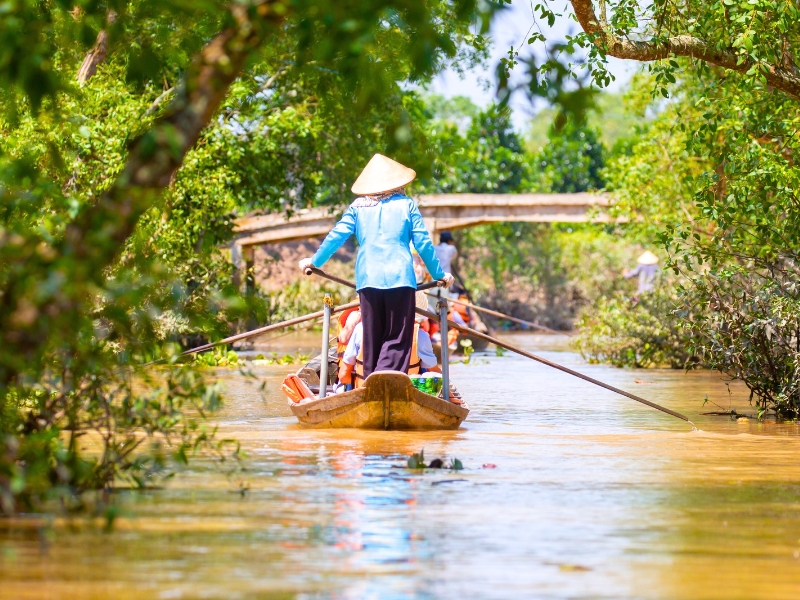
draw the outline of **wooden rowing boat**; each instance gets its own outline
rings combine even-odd
[[[302,424],[318,428],[347,428],[401,430],[434,430],[457,429],[470,412],[466,403],[458,405],[417,390],[406,374],[393,371],[380,371],[372,374],[367,378],[364,387],[348,392],[330,395],[322,399],[312,399],[297,403],[289,399],[289,406],[292,412]],[[296,374],[311,386],[314,382],[308,380],[308,370],[302,369]]]

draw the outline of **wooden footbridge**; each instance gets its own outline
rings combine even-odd
[[[569,194],[450,194],[422,195],[416,198],[430,235],[436,240],[440,231],[465,228],[487,223],[512,221],[564,223],[591,222],[608,222],[612,220],[603,212],[609,205],[608,197],[587,193]],[[247,252],[248,247],[321,237],[327,234],[341,215],[341,211],[332,211],[326,208],[314,208],[297,211],[288,219],[285,213],[242,217],[236,221],[235,253]]]

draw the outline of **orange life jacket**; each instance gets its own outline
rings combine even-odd
[[[419,323],[415,323],[413,337],[409,367],[407,371],[408,375],[416,375],[420,373],[421,367],[421,361],[418,352],[418,335],[420,327]],[[357,356],[355,368],[353,374],[354,388],[363,387],[364,383],[363,350],[363,340]]]
[[[345,353],[347,346],[349,340],[342,342],[339,337],[346,324],[348,317],[354,312],[360,310],[360,307],[355,307],[345,311],[339,315],[338,320],[337,345],[338,366],[341,367],[344,353]]]
[[[459,331],[453,327],[448,327],[447,344],[451,346],[456,343],[459,337]],[[448,319],[452,321],[456,321],[452,316],[453,310],[459,305],[452,304],[450,308],[450,312],[448,314]],[[465,322],[469,322],[467,318]],[[460,311],[456,311],[460,313],[461,315]]]
[[[465,323],[469,324],[471,318],[470,311],[468,307],[461,304],[452,303],[452,307],[461,315],[465,322]],[[469,300],[463,295],[457,299],[462,302],[466,302]]]

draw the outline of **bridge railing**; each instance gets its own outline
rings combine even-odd
[[[510,221],[575,223],[580,222],[607,222],[611,220],[604,211],[610,204],[608,196],[586,193],[569,194],[448,194],[422,195],[416,198],[419,207],[430,233],[434,236],[442,230],[454,230],[486,223]],[[289,218],[284,214],[245,216],[236,221],[236,243],[242,247],[254,245],[285,242],[325,236],[342,213],[324,207],[298,210]]]

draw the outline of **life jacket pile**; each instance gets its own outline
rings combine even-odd
[[[301,403],[304,399],[313,398],[314,396],[307,384],[295,374],[291,374],[286,376],[282,384],[282,390],[288,398],[289,398],[295,403]]]

